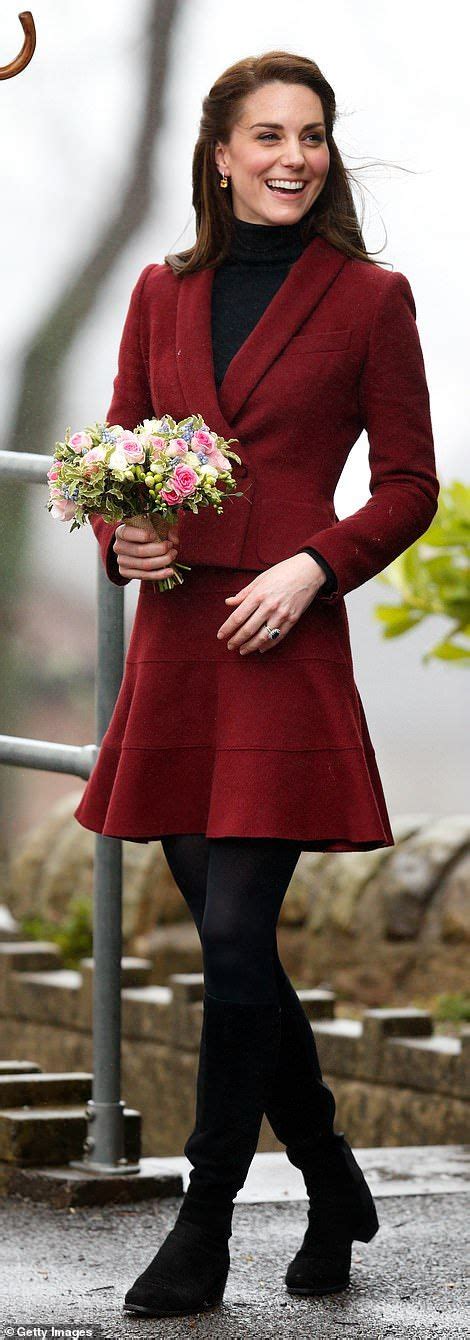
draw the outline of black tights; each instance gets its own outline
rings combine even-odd
[[[161,841],[168,864],[190,910],[200,936],[203,956],[205,990],[211,995],[231,1002],[281,1005],[282,1015],[281,1042],[274,1084],[265,1110],[272,1127],[279,1140],[286,1145],[291,1161],[302,1167],[301,1149],[311,1150],[313,1131],[332,1131],[336,1105],[333,1093],[323,1078],[312,1027],[293,985],[283,967],[278,954],[276,927],[282,903],[300,855],[301,845],[295,840],[263,838],[208,838],[203,834],[165,835]]]
[[[203,834],[173,834],[161,837],[162,848],[173,876],[190,910],[201,940],[205,987],[208,993],[221,999],[244,1003],[276,1001],[286,987],[293,989],[279,959],[276,929],[281,906],[301,851],[300,842],[288,839],[228,837],[208,838]]]

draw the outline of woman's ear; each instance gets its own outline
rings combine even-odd
[[[224,153],[222,145],[218,142],[215,147],[214,154],[215,162],[218,169],[221,173],[225,173],[226,166],[227,166],[224,162]]]

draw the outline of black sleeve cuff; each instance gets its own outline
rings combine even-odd
[[[321,590],[322,595],[327,595],[332,594],[338,590],[338,581],[335,573],[325,558],[313,548],[307,546],[297,552],[307,552],[316,560],[326,573],[327,581],[322,585]]]

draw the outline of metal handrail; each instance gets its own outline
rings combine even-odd
[[[76,746],[33,740],[26,738],[0,735],[0,762],[28,768],[71,774],[87,779],[96,760],[99,751],[95,745]]]
[[[140,1162],[125,1159],[124,1104],[121,1099],[121,968],[122,946],[122,839],[95,834],[93,888],[93,956],[94,960],[92,1025],[93,1039],[93,1066],[92,1099],[86,1104],[87,1133],[84,1143],[82,1160],[71,1160],[69,1166],[95,1173],[134,1173],[140,1171]],[[0,736],[0,763],[63,773],[88,778],[97,759],[101,741],[110,721],[123,676],[124,658],[124,589],[109,581],[99,552],[97,558],[97,642],[95,688],[95,744],[77,746],[4,735]],[[0,478],[4,483],[15,482],[36,483],[47,487],[47,471],[53,462],[53,457],[39,454],[0,451]]]

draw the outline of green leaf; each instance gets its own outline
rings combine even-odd
[[[374,611],[380,621],[387,626],[382,630],[384,636],[390,638],[401,634],[410,630],[420,623],[423,617],[421,612],[411,611],[407,611],[399,607],[374,606]]]
[[[462,648],[448,641],[443,641],[435,646],[432,650],[431,654],[438,659],[449,661],[470,661],[470,649]]]

